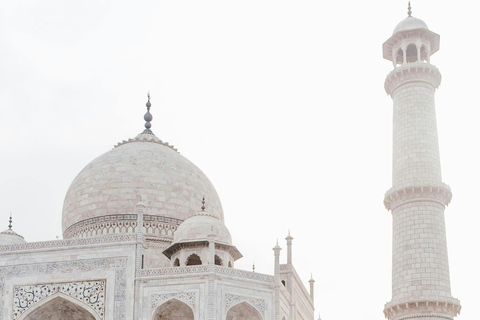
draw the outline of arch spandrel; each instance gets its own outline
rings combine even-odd
[[[104,318],[95,313],[89,306],[73,298],[61,293],[57,293],[39,302],[31,307],[20,316],[17,320],[62,320],[66,319],[73,320],[103,320]]]
[[[226,316],[226,320],[263,320],[263,318],[259,311],[253,306],[247,302],[244,301],[233,306],[229,309]]]
[[[194,320],[194,313],[191,307],[185,303],[179,300],[172,298],[161,305],[156,309],[153,315],[152,320]]]

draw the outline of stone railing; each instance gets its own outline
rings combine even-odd
[[[140,275],[142,277],[157,277],[177,275],[181,275],[196,274],[205,273],[209,272],[207,265],[201,265],[197,266],[172,267],[152,269],[147,269],[141,270]],[[237,278],[254,280],[264,282],[271,284],[275,284],[274,276],[258,273],[237,269],[220,266],[214,266],[214,273],[222,275],[231,276]]]
[[[208,265],[198,265],[196,266],[174,267],[161,268],[151,269],[147,269],[141,270],[140,275],[142,277],[152,277],[163,276],[180,275],[195,274],[204,273],[208,272]]]
[[[275,284],[275,280],[274,276],[265,274],[248,271],[220,266],[215,266],[215,272],[219,274],[222,274],[239,278],[248,279],[265,282],[273,284]]]

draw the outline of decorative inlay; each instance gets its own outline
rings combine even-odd
[[[189,306],[194,310],[196,309],[196,293],[194,292],[185,292],[181,293],[159,294],[152,295],[152,298],[151,307],[153,310],[157,308],[167,301],[172,299],[176,299],[183,302]]]
[[[82,238],[100,235],[116,234],[123,233],[136,233],[137,221],[137,214],[117,214],[115,215],[111,215],[101,216],[83,220],[76,223],[69,227],[64,233],[64,238]],[[167,217],[151,215],[144,215],[144,220],[143,224],[144,228],[144,234],[148,236],[164,237],[173,239],[173,235],[178,226],[183,222],[183,220]]]
[[[4,293],[7,279],[14,277],[20,277],[36,275],[51,276],[61,274],[71,274],[78,275],[84,272],[90,272],[102,270],[111,270],[115,271],[114,295],[113,299],[114,301],[113,319],[118,320],[127,320],[126,309],[126,294],[127,286],[126,279],[128,258],[124,257],[110,257],[112,258],[80,260],[65,261],[20,265],[6,266],[0,267],[0,301],[5,301]],[[4,312],[0,312],[0,320],[7,320]]]
[[[145,269],[141,270],[140,275],[142,277],[162,276],[179,275],[195,274],[202,273],[206,273],[208,270],[206,265],[200,265],[196,266],[174,267],[151,269]]]
[[[430,201],[434,201],[438,202],[443,205],[448,205],[452,197],[452,193],[450,187],[445,184],[441,183],[434,186],[413,186],[402,188],[392,188],[385,193],[384,203],[385,207],[389,210],[393,210],[400,205],[414,201],[420,201],[425,200]]]
[[[103,319],[105,314],[104,303],[105,305],[105,298],[106,280],[99,280],[95,281],[73,282],[66,283],[46,284],[24,286],[14,286],[14,297],[13,320],[18,319],[26,310],[42,300],[58,293],[62,293],[76,299],[90,307]]]
[[[441,75],[438,69],[434,66],[428,63],[420,62],[413,63],[406,63],[390,72],[387,76],[385,82],[384,86],[386,91],[389,95],[393,96],[395,90],[401,85],[411,82],[417,82],[422,81],[428,83],[434,87],[434,88],[438,88],[441,82]]]
[[[245,302],[249,303],[259,311],[264,318],[265,314],[265,300],[256,298],[246,297],[237,295],[229,294],[225,294],[225,313],[227,313],[230,308],[240,303]]]

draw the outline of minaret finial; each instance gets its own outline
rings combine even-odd
[[[12,215],[10,212],[9,224],[8,227],[10,231],[12,228]]]
[[[254,273],[255,271],[255,264],[253,261],[253,264],[252,269]]]
[[[410,0],[408,3],[408,12],[407,12],[409,17],[411,17],[411,13],[412,15]]]
[[[203,213],[205,210],[205,198],[203,195],[202,200],[202,207],[201,208]]]
[[[153,132],[149,129],[151,128],[151,124],[150,122],[152,121],[153,117],[150,112],[151,103],[150,102],[150,92],[147,93],[148,100],[146,104],[147,109],[147,113],[144,116],[144,120],[146,121],[145,126],[146,129],[141,133],[143,134],[153,134]]]

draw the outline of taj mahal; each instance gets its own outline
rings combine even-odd
[[[62,215],[63,239],[28,243],[21,234],[16,233],[11,216],[8,229],[0,233],[0,320],[11,320],[131,320],[315,320],[318,312],[314,304],[315,280],[301,278],[295,268],[292,257],[293,236],[302,236],[288,233],[284,241],[278,241],[270,252],[274,273],[267,274],[235,268],[236,261],[250,254],[238,250],[225,222],[222,204],[213,184],[199,168],[178,152],[176,148],[155,135],[155,106],[148,95],[144,128],[138,135],[117,143],[115,147],[88,163],[72,182],[66,193]],[[390,320],[453,320],[461,311],[460,301],[452,296],[449,271],[444,212],[452,197],[451,188],[442,181],[434,96],[441,81],[440,70],[431,63],[431,58],[439,49],[440,36],[429,29],[424,21],[413,16],[409,7],[407,17],[394,28],[392,36],[383,43],[383,57],[392,63],[393,69],[386,77],[384,88],[393,101],[393,147],[392,184],[384,196],[384,205],[391,214],[393,222],[392,267],[392,288],[390,300],[383,306],[379,305],[378,314]],[[286,255],[286,263],[280,263],[281,254]]]

